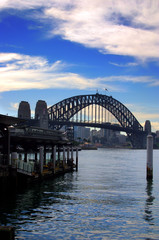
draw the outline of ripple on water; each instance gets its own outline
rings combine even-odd
[[[114,150],[101,149],[97,151],[84,151],[80,152],[79,161],[79,171],[72,174],[67,174],[51,181],[47,181],[33,187],[22,194],[17,195],[12,205],[7,204],[2,208],[1,221],[1,225],[14,225],[16,228],[16,239],[49,239],[97,239],[101,240],[118,239],[137,239],[147,240],[159,239],[159,195],[158,188],[159,176],[158,172],[154,171],[154,180],[151,184],[146,182],[145,171],[146,162],[144,150]],[[154,152],[154,168],[159,169],[158,155]]]

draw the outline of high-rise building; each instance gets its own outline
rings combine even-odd
[[[74,127],[74,138],[76,139],[80,138],[81,139],[89,139],[90,137],[90,128],[89,128],[78,126],[79,127]]]

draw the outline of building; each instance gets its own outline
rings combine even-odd
[[[77,126],[78,127],[74,127],[74,138],[75,140],[79,139],[83,139],[81,140],[85,139],[89,139],[90,137],[90,128],[83,127]]]

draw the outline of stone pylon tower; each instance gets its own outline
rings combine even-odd
[[[21,101],[19,105],[18,112],[18,118],[29,119],[31,118],[31,114],[30,105],[29,103],[25,101]]]
[[[39,121],[39,127],[44,128],[48,128],[48,117],[47,106],[46,102],[42,100],[38,100],[37,104],[36,102],[35,115],[35,119]]]
[[[146,120],[145,123],[144,130],[149,134],[151,134],[151,122],[148,120]]]

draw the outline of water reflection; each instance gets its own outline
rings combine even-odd
[[[48,180],[44,182],[34,185],[27,190],[23,191],[22,193],[9,195],[0,201],[0,211],[1,215],[0,220],[0,225],[9,225],[14,223],[16,225],[20,223],[30,222],[39,218],[43,217],[43,220],[47,219],[51,215],[53,210],[58,210],[53,207],[54,204],[61,204],[62,200],[70,200],[70,196],[66,193],[71,190],[73,186],[72,184],[73,180],[73,174],[69,173],[59,177],[53,180]]]
[[[145,215],[144,217],[146,221],[149,221],[147,222],[151,225],[154,225],[153,220],[154,220],[152,208],[153,202],[155,198],[152,194],[153,192],[153,180],[149,180],[148,182],[147,180],[147,185],[146,189],[147,197],[145,205]]]
[[[80,152],[79,172],[69,173],[55,179],[36,184],[19,194],[0,203],[0,209],[2,213],[0,216],[0,225],[13,225],[16,229],[16,239],[49,240],[74,239],[109,240],[113,239],[119,240],[136,239],[155,240],[159,239],[159,207],[158,188],[159,176],[155,177],[153,182],[147,182],[145,187],[145,176],[143,170],[145,166],[145,151],[109,150],[102,149],[97,151],[92,151]],[[159,167],[159,162],[157,157],[157,163]]]

